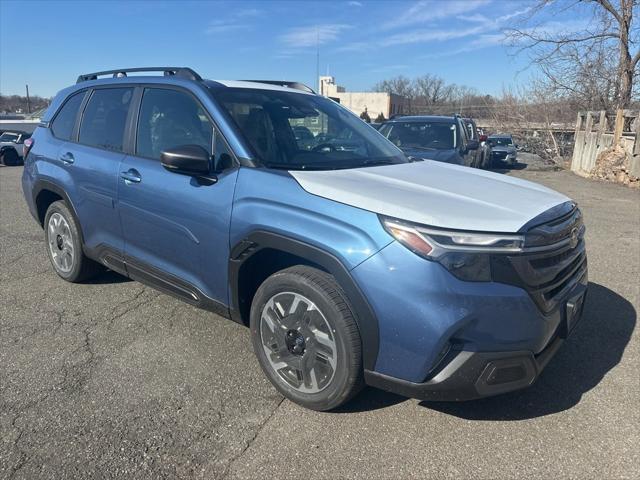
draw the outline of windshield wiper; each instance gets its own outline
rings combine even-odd
[[[381,159],[370,159],[362,162],[362,165],[370,166],[375,165],[389,165],[397,163],[391,160]]]
[[[404,149],[410,150],[413,149],[429,151],[433,151],[437,150],[437,149],[433,147],[417,146],[408,146],[401,149],[405,150]]]

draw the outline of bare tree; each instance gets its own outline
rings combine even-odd
[[[379,82],[373,86],[373,91],[381,91],[399,95],[405,97],[407,100],[408,113],[411,113],[413,108],[413,100],[415,96],[415,91],[411,80],[402,75]]]
[[[439,76],[430,74],[426,74],[422,76],[415,78],[412,83],[413,89],[416,97],[421,99],[421,103],[426,106],[441,104],[450,100],[454,89],[454,85],[449,85]]]
[[[538,0],[535,5],[517,28],[506,30],[507,36],[519,52],[528,51],[534,64],[538,65],[554,91],[558,94],[580,98],[587,108],[607,108],[612,105],[619,109],[628,108],[631,103],[640,55],[638,26],[633,21],[640,0]],[[577,28],[551,28],[540,20],[543,12],[547,14],[545,18],[577,9],[590,14],[590,21]]]

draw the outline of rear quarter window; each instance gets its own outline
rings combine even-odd
[[[82,91],[74,94],[65,102],[56,115],[51,125],[51,129],[54,136],[62,140],[70,140],[73,132],[79,109],[86,92]]]

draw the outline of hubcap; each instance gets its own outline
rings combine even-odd
[[[274,295],[265,305],[261,313],[260,332],[263,349],[271,367],[288,385],[302,393],[318,393],[329,385],[335,373],[337,360],[337,351],[334,334],[323,314],[312,301],[297,293],[285,292]]]
[[[63,273],[68,273],[73,268],[74,254],[74,247],[71,233],[68,222],[61,214],[56,212],[51,215],[47,227],[49,248],[52,260],[56,269]]]

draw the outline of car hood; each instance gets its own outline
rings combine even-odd
[[[402,149],[405,155],[420,158],[427,160],[431,160],[448,163],[460,164],[462,160],[455,149],[441,150],[428,150],[416,149],[407,147]]]
[[[465,230],[500,232],[516,232],[534,217],[555,206],[570,200],[566,196],[538,184],[500,174],[426,160],[421,162],[352,169],[321,171],[289,171],[302,188],[311,194],[387,216],[436,227]]]

